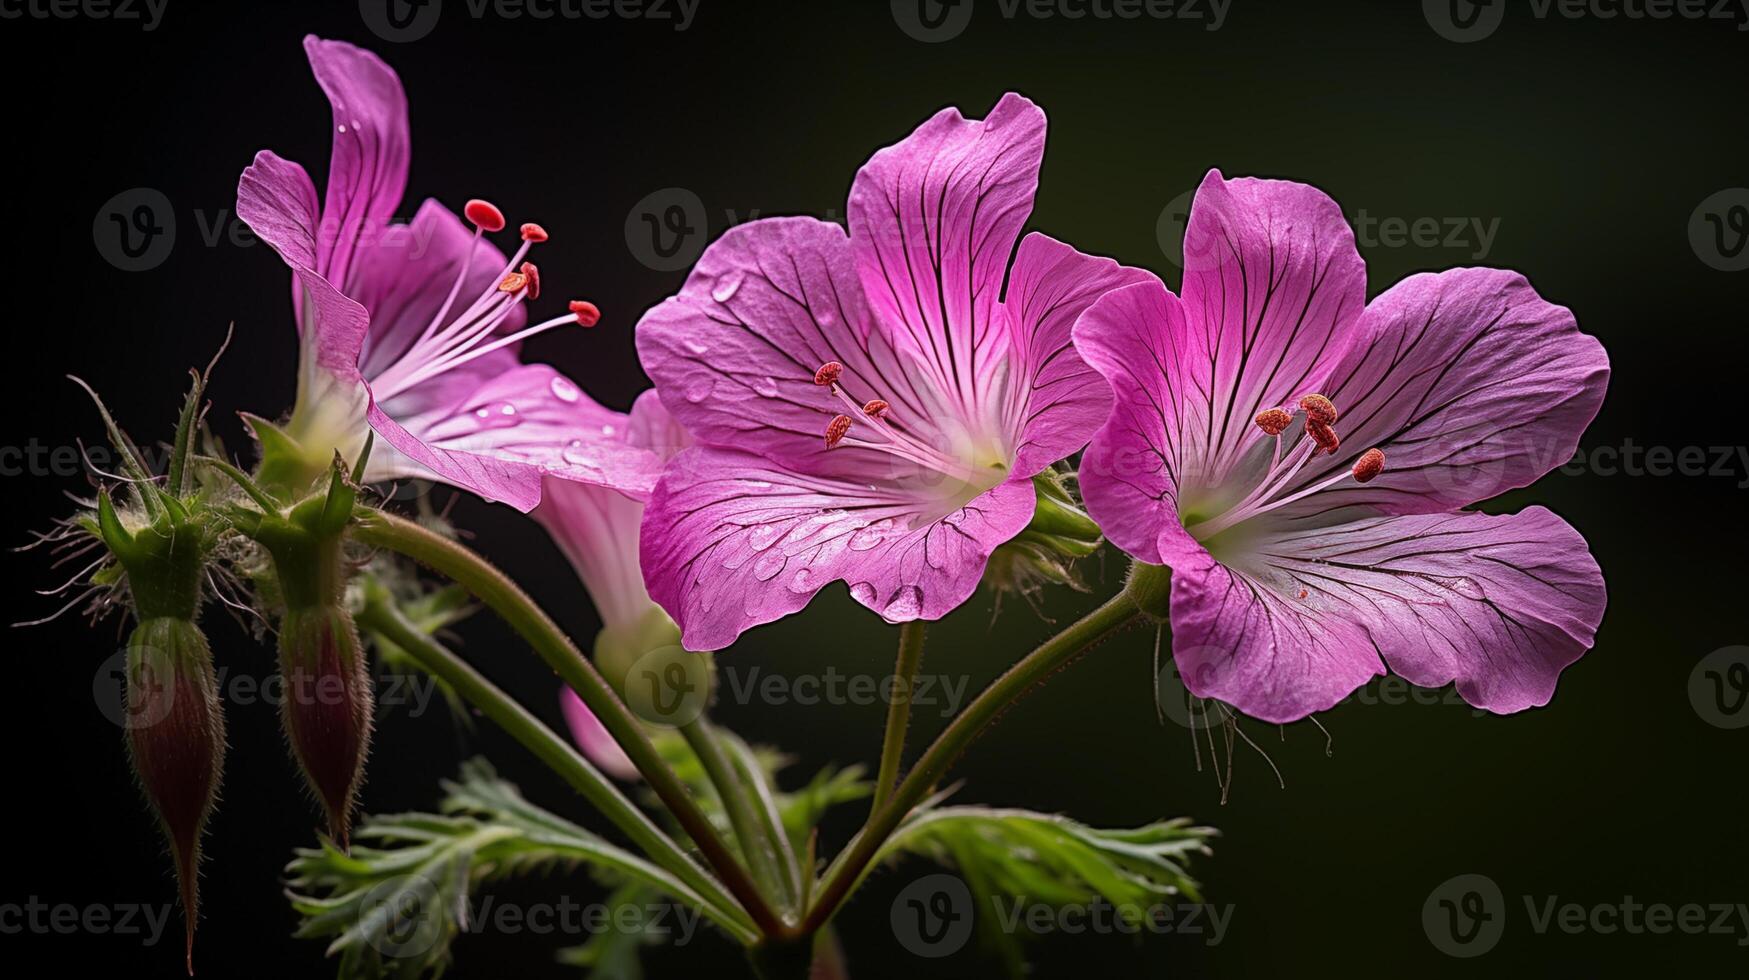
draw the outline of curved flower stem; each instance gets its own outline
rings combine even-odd
[[[1117,595],[1022,658],[981,693],[945,729],[926,750],[886,804],[877,810],[845,851],[832,863],[799,929],[805,933],[822,928],[866,872],[880,848],[909,813],[927,795],[968,745],[1003,711],[1035,685],[1097,643],[1145,617],[1128,587]]]
[[[413,626],[400,611],[379,596],[369,596],[358,618],[359,625],[385,636],[513,737],[575,789],[666,870],[696,891],[706,906],[703,911],[743,944],[757,941],[758,933],[748,916],[725,890],[571,745],[450,650]]]
[[[879,812],[892,793],[898,780],[911,711],[911,696],[922,661],[926,629],[924,621],[914,620],[902,625],[893,674],[894,681],[871,808],[871,816]]]
[[[720,878],[766,936],[789,936],[794,926],[780,919],[693,799],[638,726],[638,722],[590,662],[556,624],[520,587],[473,550],[408,520],[379,510],[360,508],[354,530],[356,538],[366,544],[395,551],[428,566],[457,582],[507,621],[576,692],[609,731],[687,835],[691,837]]]
[[[787,842],[773,837],[782,833],[781,825],[774,833],[767,820],[762,820],[749,793],[748,781],[757,774],[743,774],[726,753],[717,733],[703,715],[679,729],[715,788],[751,871],[767,895],[780,897],[787,911],[798,911],[799,885],[780,855],[788,851]]]

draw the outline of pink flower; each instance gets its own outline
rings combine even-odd
[[[847,581],[853,598],[893,622],[940,617],[971,596],[992,550],[1025,527],[1035,506],[1031,476],[1081,448],[1107,412],[1111,396],[1069,345],[1073,320],[1103,292],[1146,276],[1035,233],[1014,245],[1029,214],[1044,150],[1045,116],[1032,102],[1010,93],[981,121],[943,109],[901,143],[877,152],[856,176],[849,200],[849,229],[806,217],[765,219],[733,228],[707,249],[679,294],[647,313],[637,328],[639,353],[666,406],[701,444],[675,458],[655,490],[644,524],[641,552],[650,592],[681,625],[689,649],[721,649],[744,630],[799,610],[827,583]]]
[[[485,201],[471,201],[466,210],[472,230],[436,201],[426,200],[409,225],[390,224],[405,187],[409,160],[407,105],[399,79],[378,57],[353,45],[311,37],[304,44],[314,73],[333,106],[334,132],[326,195],[319,206],[314,185],[302,167],[266,150],[241,174],[237,214],[291,266],[301,351],[298,400],[286,431],[319,472],[336,450],[350,458],[362,447],[367,421],[387,440],[373,454],[367,476],[371,481],[414,476],[438,479],[528,511],[539,501],[543,473],[595,481],[609,447],[584,446],[575,433],[589,431],[599,409],[550,365],[519,363],[519,342],[556,326],[594,323],[594,307],[576,302],[567,314],[527,327],[523,302],[539,295],[539,270],[524,258],[547,233],[536,224],[521,225],[521,245],[509,260],[482,236],[504,228],[503,214]]]
[[[1533,481],[1567,460],[1601,404],[1610,371],[1605,353],[1564,308],[1546,303],[1519,274],[1478,268],[1414,275],[1366,303],[1364,266],[1337,204],[1311,186],[1281,181],[1224,178],[1212,171],[1198,191],[1186,231],[1183,298],[1153,280],[1110,293],[1086,312],[1074,330],[1077,347],[1116,392],[1116,407],[1085,453],[1080,476],[1088,509],[1114,543],[1142,561],[1172,566],[1170,614],[1175,657],[1188,689],[1269,722],[1286,722],[1328,708],[1389,666],[1409,681],[1428,687],[1452,683],[1470,704],[1504,714],[1548,703],[1560,671],[1590,648],[1607,601],[1602,574],[1579,533],[1545,508],[1493,516],[1459,509]]]

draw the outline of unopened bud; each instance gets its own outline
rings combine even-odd
[[[224,724],[210,648],[198,626],[186,619],[159,617],[141,621],[130,636],[127,651],[127,741],[134,770],[171,846],[186,924],[186,966],[192,976],[192,950],[198,910],[198,877],[201,837],[217,793],[225,750]]]
[[[370,741],[374,700],[367,660],[350,613],[343,606],[323,604],[288,610],[282,622],[279,639],[279,661],[285,689],[281,720],[297,762],[325,810],[330,834],[344,848],[348,847],[352,811]]]

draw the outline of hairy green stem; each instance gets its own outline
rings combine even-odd
[[[916,620],[901,625],[899,643],[893,674],[892,699],[889,703],[886,724],[871,808],[871,816],[879,811],[892,794],[898,780],[911,712],[912,696],[923,655],[926,627],[922,621]]]
[[[679,728],[716,790],[751,872],[766,894],[778,899],[787,911],[799,911],[799,887],[780,856],[780,848],[787,850],[785,842],[774,839],[768,821],[762,820],[749,793],[748,780],[758,775],[744,772],[731,761],[716,732],[703,715]]]
[[[454,653],[411,624],[401,612],[379,596],[371,596],[358,617],[359,625],[382,635],[407,652],[425,670],[454,689],[458,695],[502,728],[568,783],[661,866],[696,891],[706,906],[703,910],[744,944],[757,941],[758,931],[730,895],[574,747]]]
[[[521,588],[481,556],[462,545],[406,519],[375,509],[360,509],[353,533],[364,544],[395,551],[426,565],[459,583],[511,625],[584,701],[618,743],[683,830],[696,843],[706,860],[766,936],[788,936],[794,928],[778,916],[685,788],[639,727],[638,721],[567,635]]]
[[[814,932],[826,924],[868,869],[880,848],[915,806],[922,801],[970,743],[1006,708],[1044,679],[1090,647],[1145,616],[1127,589],[1027,654],[976,697],[927,748],[890,799],[872,815],[864,828],[830,867],[799,929],[804,933]]]

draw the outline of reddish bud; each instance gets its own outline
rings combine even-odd
[[[186,966],[192,976],[192,951],[198,911],[198,876],[202,832],[216,797],[224,756],[224,720],[217,692],[217,681],[207,640],[193,621],[169,617],[142,620],[130,636],[127,653],[127,741],[134,770],[170,844],[186,923]]]
[[[1338,412],[1332,401],[1323,395],[1314,393],[1303,396],[1299,401],[1300,408],[1305,411],[1309,419],[1327,426],[1333,425],[1338,417]]]
[[[1308,417],[1306,424],[1307,435],[1315,442],[1317,449],[1313,452],[1322,451],[1328,454],[1333,454],[1339,449],[1340,439],[1337,432],[1329,425]]]
[[[568,305],[569,310],[583,327],[593,327],[598,323],[601,315],[597,307],[591,302],[579,300],[571,300]]]
[[[1260,413],[1255,419],[1255,423],[1269,436],[1277,436],[1287,429],[1292,420],[1292,416],[1287,412],[1278,408],[1273,408]]]
[[[1353,466],[1353,477],[1360,483],[1367,483],[1374,479],[1383,471],[1385,464],[1385,456],[1379,448],[1371,448],[1362,454]]]
[[[836,383],[843,371],[843,365],[836,361],[829,361],[822,365],[816,372],[814,379],[814,383],[819,386],[828,386]]]
[[[834,447],[841,442],[851,428],[852,420],[848,415],[838,414],[830,421],[825,432],[825,439],[827,447]]]
[[[548,234],[541,225],[534,223],[524,223],[520,228],[520,235],[523,240],[536,243],[548,241]]]
[[[494,205],[481,199],[471,199],[464,206],[464,215],[469,221],[484,231],[490,233],[501,231],[507,224],[502,212]]]
[[[374,699],[368,665],[350,614],[340,605],[321,605],[288,611],[282,621],[279,640],[280,668],[285,691],[282,706],[282,723],[296,759],[326,812],[330,835],[344,848],[348,846],[351,814],[371,736]]]
[[[540,290],[540,281],[538,268],[533,262],[524,262],[520,267],[521,274],[525,277],[528,298],[532,300],[538,298]]]

